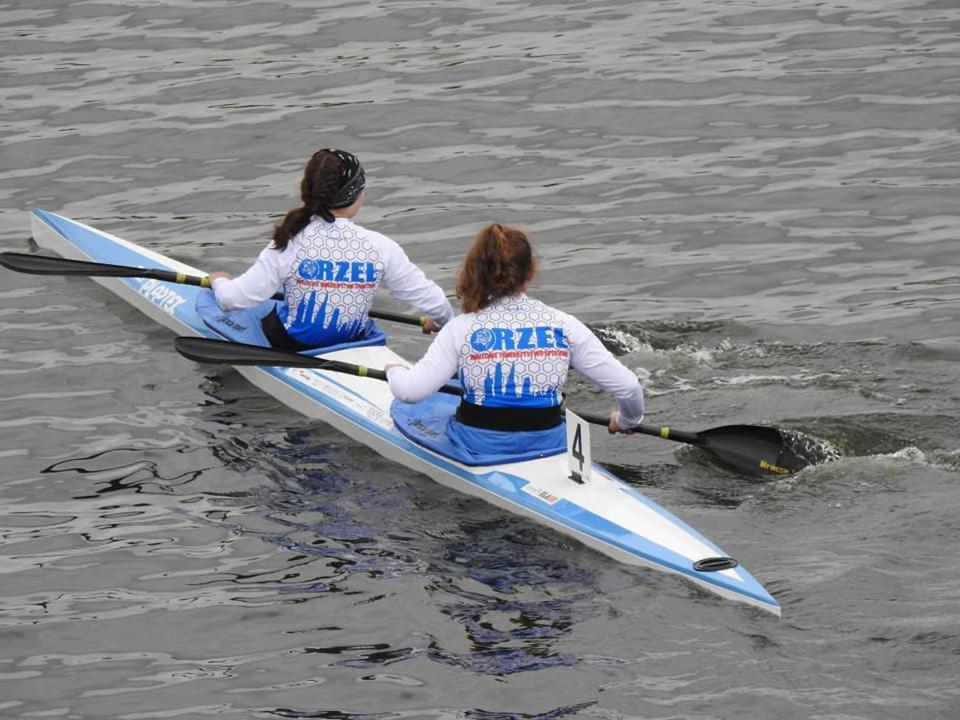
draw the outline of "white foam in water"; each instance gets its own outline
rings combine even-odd
[[[812,438],[801,433],[789,430],[781,430],[786,442],[798,457],[805,458],[811,462],[817,464],[834,461],[840,459],[841,454],[837,448],[827,441]]]
[[[634,335],[625,331],[613,328],[598,328],[593,331],[604,341],[615,345],[625,353],[640,352],[654,352],[654,348],[650,344],[643,341]]]
[[[797,387],[805,387],[814,385],[824,380],[836,380],[842,376],[837,373],[827,373],[807,374],[802,373],[790,375],[761,374],[745,375],[722,378],[716,378],[712,381],[718,385],[740,385],[782,383]]]
[[[677,352],[681,353],[682,355],[691,359],[699,366],[710,366],[714,364],[715,355],[713,351],[704,348],[691,345],[682,345],[677,348]]]
[[[929,465],[930,463],[925,453],[915,446],[909,446],[893,452],[880,456],[908,460],[912,462]]]

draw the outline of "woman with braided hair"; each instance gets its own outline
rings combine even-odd
[[[453,309],[439,286],[428,279],[394,240],[353,222],[365,199],[365,173],[357,158],[347,151],[324,149],[315,152],[306,165],[300,187],[302,206],[290,210],[274,230],[273,239],[247,271],[232,280],[226,272],[210,273],[211,285],[220,309],[238,310],[259,305],[281,290],[285,299],[260,320],[264,333],[272,346],[300,351],[361,339],[373,326],[368,314],[377,287],[382,283],[395,298],[409,303],[428,316],[423,328],[424,333],[435,332],[453,317]]]
[[[492,223],[479,231],[461,266],[456,287],[463,313],[444,326],[420,361],[411,368],[391,364],[385,368],[391,392],[401,402],[416,403],[430,396],[456,373],[464,391],[459,405],[445,427],[447,438],[467,457],[521,454],[535,448],[546,454],[564,451],[566,442],[562,411],[563,389],[570,366],[611,394],[618,400],[618,410],[611,413],[608,431],[628,433],[644,419],[644,393],[636,375],[617,360],[579,319],[527,296],[526,289],[535,276],[536,265],[527,235],[517,228]]]

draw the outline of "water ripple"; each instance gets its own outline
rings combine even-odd
[[[829,442],[841,456],[784,480],[756,483],[719,470],[694,450],[657,438],[594,436],[594,455],[728,548],[781,599],[785,619],[778,624],[702,594],[674,578],[622,568],[554,535],[408,473],[322,425],[294,416],[226,371],[204,377],[172,353],[169,337],[87,281],[5,275],[0,297],[1,374],[0,605],[0,714],[136,718],[167,716],[520,718],[734,715],[949,718],[960,699],[952,673],[958,648],[956,534],[958,304],[960,271],[954,246],[960,169],[960,9],[936,0],[697,2],[464,2],[458,4],[207,0],[62,2],[0,4],[3,43],[0,245],[23,252],[32,207],[59,211],[200,267],[238,271],[261,249],[280,214],[296,202],[296,176],[316,144],[356,148],[371,178],[364,222],[393,236],[444,287],[451,288],[464,248],[482,222],[522,223],[534,237],[541,270],[532,292],[588,321],[647,387],[649,422],[693,429],[736,423],[770,424]],[[568,387],[571,407],[610,409],[610,398],[576,376]],[[397,329],[393,340],[414,355],[423,346]]]

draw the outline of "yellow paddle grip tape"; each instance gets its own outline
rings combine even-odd
[[[181,272],[177,272],[176,275],[176,282],[179,284],[184,284],[186,281],[186,276],[185,274]]]
[[[427,321],[429,320],[428,316],[420,316],[419,321],[420,326],[423,327],[425,326]]]
[[[668,427],[661,427],[659,431],[660,438],[661,437],[665,439],[669,438],[670,430]]]
[[[211,287],[210,282],[209,276],[205,276],[201,278],[200,282],[200,286],[206,288],[207,288]],[[178,281],[181,276],[178,275]]]
[[[368,369],[366,366],[360,365],[359,364],[357,374],[361,377],[366,377],[368,373]]]

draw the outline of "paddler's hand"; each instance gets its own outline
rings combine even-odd
[[[438,331],[442,328],[429,318],[425,318],[422,327],[422,334],[430,334]]]
[[[210,273],[208,276],[209,282],[212,288],[213,281],[216,279],[225,279],[229,280],[231,276],[226,272],[219,272]]]
[[[618,410],[611,413],[607,431],[611,434],[621,433],[627,435],[633,435],[635,430],[629,429],[624,430],[620,428],[618,422],[620,414]]]
[[[410,369],[409,366],[399,363],[389,363],[384,366],[383,371],[385,375],[393,368],[397,368]]]

